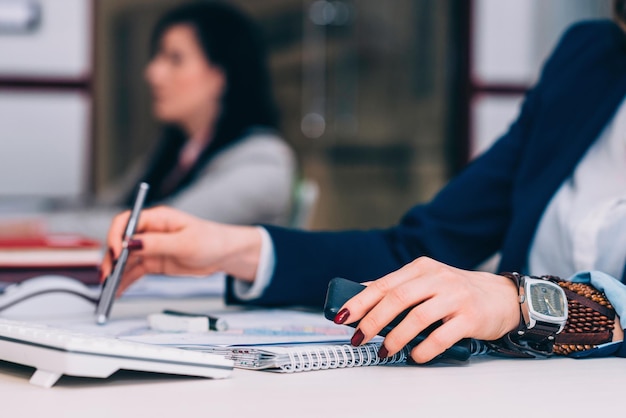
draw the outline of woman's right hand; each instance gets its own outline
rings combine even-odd
[[[130,246],[131,251],[118,292],[118,296],[135,281],[147,273],[158,274],[188,276],[205,276],[221,270],[240,279],[251,281],[255,278],[261,246],[261,236],[258,230],[253,227],[227,225],[206,221],[169,207],[158,207],[142,211],[138,222],[136,234],[132,238]],[[101,267],[101,281],[112,272],[113,261],[121,254],[122,244],[122,237],[131,212],[127,211],[114,218],[107,237],[108,250]]]

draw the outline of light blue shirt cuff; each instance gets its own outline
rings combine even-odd
[[[270,283],[274,272],[275,262],[275,253],[272,240],[266,229],[262,227],[257,227],[262,239],[260,255],[255,279],[252,283],[245,281],[235,279],[233,286],[234,295],[239,299],[245,301],[249,301],[261,297],[266,288]]]
[[[606,296],[620,318],[626,318],[626,286],[615,278],[605,273],[597,271],[585,271],[577,273],[567,280],[577,283],[589,283],[597,289],[605,293]]]

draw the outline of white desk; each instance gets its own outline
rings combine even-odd
[[[46,417],[132,417],[166,418],[203,416],[218,417],[393,417],[424,417],[443,416],[484,417],[491,416],[526,417],[559,417],[600,416],[604,413],[623,414],[625,402],[622,398],[626,384],[626,360],[615,358],[591,360],[556,359],[535,361],[482,358],[461,366],[384,366],[284,374],[236,370],[230,379],[216,380],[123,372],[107,380],[64,377],[51,389],[44,389],[30,385],[28,381],[32,369],[0,362],[0,410],[3,416]],[[160,308],[163,304],[173,306],[172,302],[145,301],[141,303],[119,303],[114,308],[114,316],[131,316]],[[534,389],[535,395],[530,406],[524,403],[533,397],[523,391]]]

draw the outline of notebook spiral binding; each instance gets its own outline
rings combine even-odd
[[[356,347],[347,344],[343,345],[332,345],[327,347],[317,346],[310,349],[303,348],[297,351],[288,352],[289,360],[288,364],[281,366],[281,370],[288,373],[306,371],[379,365],[402,362],[407,359],[409,352],[406,348],[388,358],[380,359],[377,354],[381,344],[374,343]]]

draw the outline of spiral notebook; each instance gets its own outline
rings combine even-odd
[[[222,355],[234,361],[235,367],[252,370],[263,370],[286,373],[331,369],[380,365],[405,362],[409,353],[406,348],[390,357],[381,360],[377,355],[381,342],[373,342],[357,347],[346,344],[303,344],[284,346],[259,346],[227,347],[215,348],[207,351]]]

